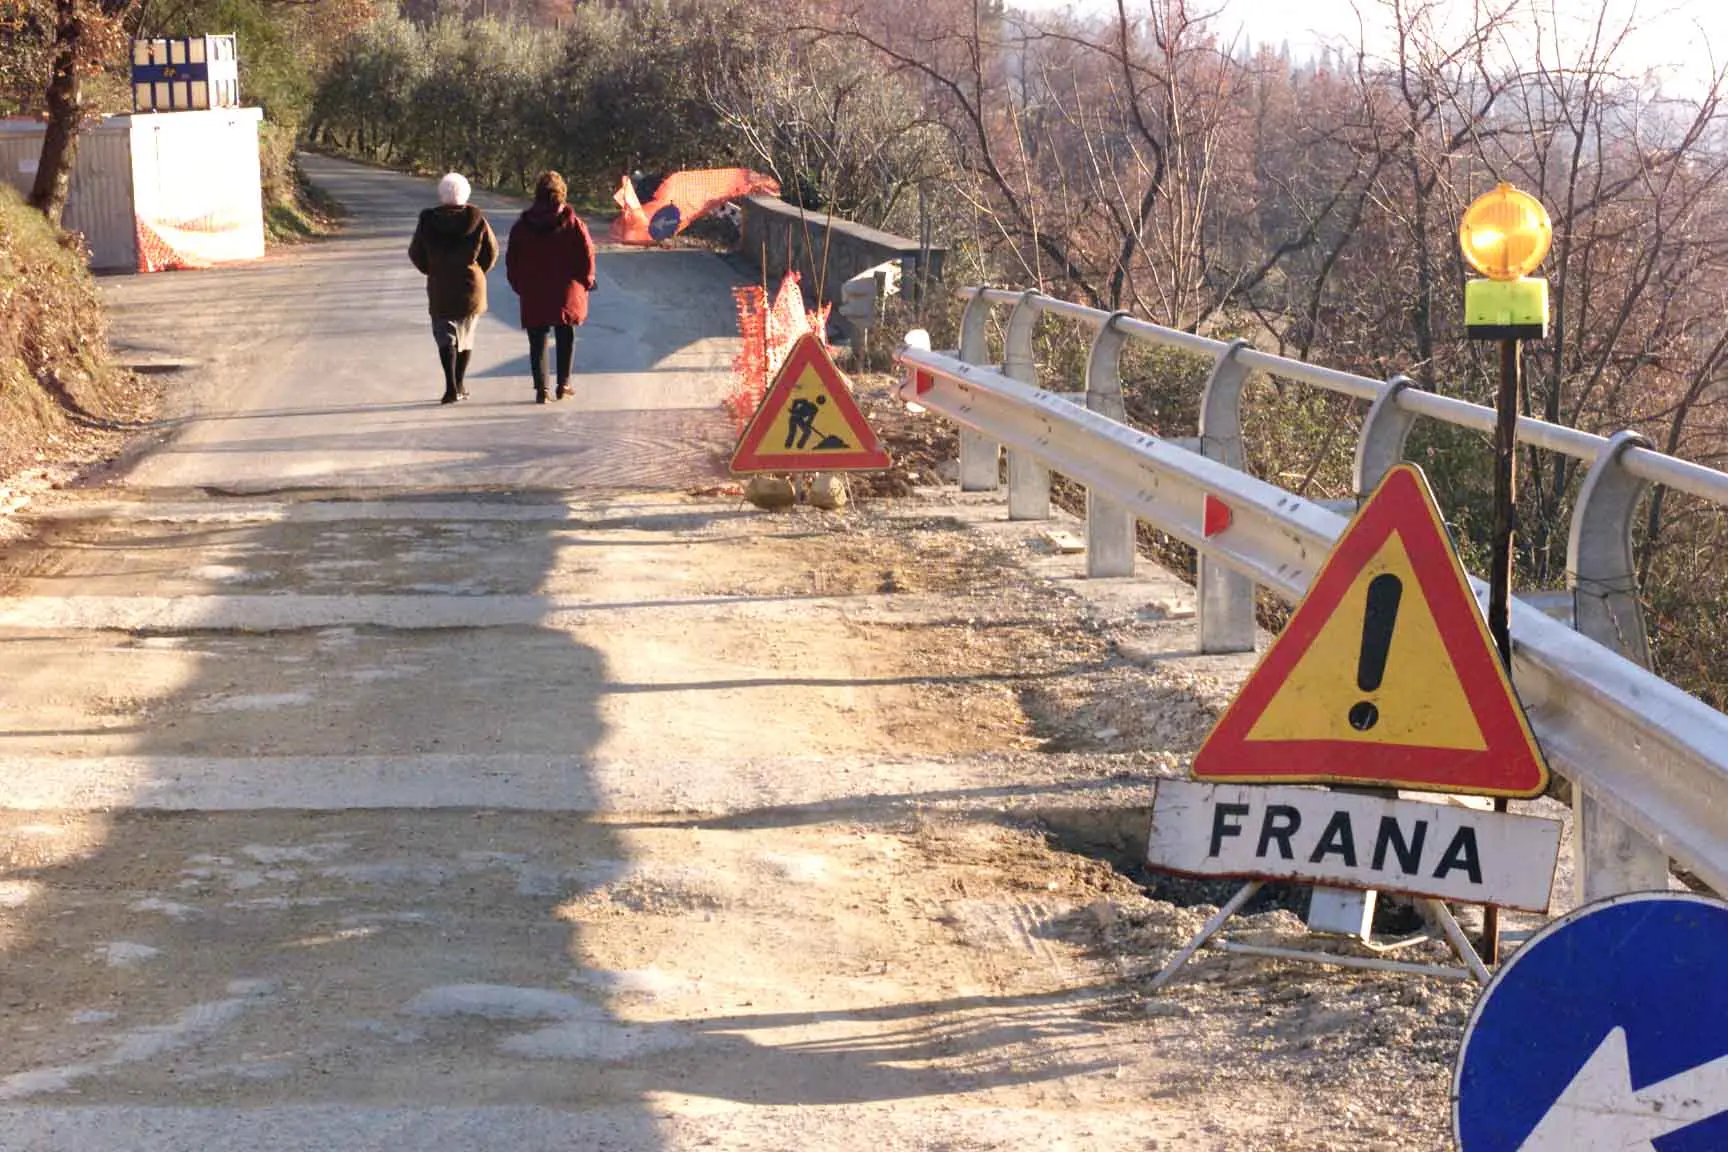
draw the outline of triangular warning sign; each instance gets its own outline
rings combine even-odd
[[[1194,778],[1238,782],[1331,782],[1501,796],[1535,796],[1547,786],[1547,768],[1496,652],[1424,476],[1414,464],[1395,467],[1348,525],[1304,599],[1201,748],[1193,766]]]
[[[858,408],[843,377],[814,332],[801,337],[793,347],[739,441],[731,462],[732,473],[796,471],[861,471],[887,468],[891,461]]]

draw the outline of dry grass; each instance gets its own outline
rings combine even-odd
[[[90,463],[117,452],[126,437],[144,427],[155,408],[156,388],[113,365],[108,353],[101,301],[74,239],[52,229],[9,188],[0,185],[0,484],[30,469]]]

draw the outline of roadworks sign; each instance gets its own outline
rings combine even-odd
[[[1547,785],[1547,768],[1494,647],[1424,476],[1413,464],[1395,467],[1349,524],[1301,604],[1196,756],[1193,777],[1211,781],[1348,783],[1499,796],[1537,796]]]
[[[732,473],[811,471],[867,471],[887,468],[891,461],[859,409],[844,378],[815,334],[803,335],[792,348],[739,441],[731,461]]]

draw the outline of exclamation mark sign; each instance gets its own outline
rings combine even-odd
[[[1367,693],[1377,690],[1382,682],[1395,626],[1402,592],[1402,581],[1393,574],[1381,574],[1370,581],[1367,591],[1362,639],[1358,665],[1357,684],[1360,691]],[[1367,732],[1378,722],[1378,709],[1371,701],[1363,700],[1353,706],[1348,715],[1349,724],[1357,730]]]

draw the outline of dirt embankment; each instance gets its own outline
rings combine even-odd
[[[115,454],[126,436],[144,427],[154,411],[158,391],[147,381],[117,367],[109,357],[101,301],[75,238],[56,232],[9,187],[0,186],[0,508],[11,502],[15,489],[68,476],[80,467]]]

